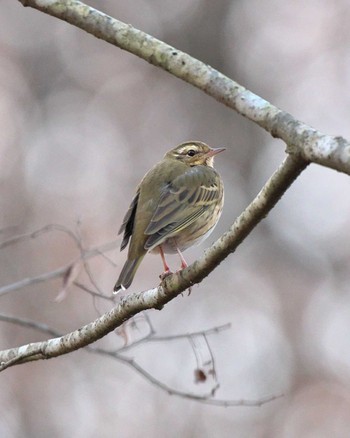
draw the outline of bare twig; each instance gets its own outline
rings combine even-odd
[[[191,336],[209,335],[216,334],[231,327],[230,323],[225,324],[221,326],[216,327],[209,329],[196,332],[175,335],[161,336],[155,335],[155,332],[149,320],[149,323],[151,330],[149,334],[141,339],[133,342],[129,345],[125,345],[117,350],[118,353],[123,353],[138,346],[146,343],[159,342],[165,342],[174,341],[182,339],[187,339]],[[148,313],[144,312],[145,317],[148,318],[147,314]]]
[[[158,342],[171,341],[192,337],[203,335],[208,336],[213,334],[217,334],[223,331],[227,330],[231,328],[231,323],[227,323],[220,326],[218,326],[208,329],[195,332],[181,334],[164,336],[153,336],[149,338],[148,338],[144,341],[151,342]]]
[[[212,399],[212,392],[202,395],[176,390],[170,387],[157,379],[132,359],[120,355],[116,353],[110,352],[97,348],[91,347],[95,352],[113,358],[118,357],[118,360],[123,362],[131,367],[155,386],[161,389],[170,395],[174,395],[186,399],[195,400],[204,404],[228,407],[236,406],[257,407],[277,399],[283,396],[283,394],[269,396],[255,400],[239,399],[241,400],[228,400]]]
[[[110,296],[112,295],[106,296],[108,295],[101,294],[92,290],[78,281],[74,281],[73,284],[77,287],[86,292],[95,298],[101,298],[105,300],[112,301],[112,302],[115,301],[115,296]]]
[[[190,336],[189,341],[193,350],[196,360],[197,365],[195,371],[195,383],[200,383],[207,382],[210,376],[213,380],[213,386],[211,391],[211,395],[214,396],[216,391],[219,387],[219,384],[217,379],[217,375],[214,356],[206,335],[202,334],[203,335]]]
[[[33,329],[49,335],[57,337],[61,336],[61,334],[57,331],[53,329],[46,324],[41,323],[27,319],[23,318],[15,317],[8,315],[4,314],[0,314],[0,321],[1,321],[14,324],[22,327],[27,328]]]
[[[16,244],[29,239],[35,239],[44,234],[54,231],[63,232],[74,241],[80,253],[80,257],[65,267],[36,277],[32,277],[0,288],[0,296],[17,289],[41,282],[50,280],[57,277],[63,277],[63,286],[56,299],[57,301],[61,301],[65,297],[67,290],[74,283],[75,277],[79,274],[81,264],[81,260],[83,260],[83,266],[89,278],[92,283],[100,293],[97,295],[103,296],[95,283],[85,256],[86,250],[84,249],[79,227],[80,222],[77,223],[77,232],[75,233],[68,228],[64,226],[56,224],[49,224],[33,232],[20,234],[21,235],[14,236],[0,243],[0,250],[12,245]],[[103,256],[103,252],[99,251],[99,255]]]
[[[53,231],[57,231],[62,232],[68,235],[77,245],[80,249],[80,242],[75,234],[68,228],[58,224],[49,224],[33,232],[20,234],[12,237],[0,243],[0,250],[7,247],[21,242],[22,241],[30,239],[34,239],[42,235]]]
[[[115,249],[119,245],[118,241],[113,241],[108,243],[95,247],[89,250],[85,250],[84,253],[66,265],[62,267],[52,271],[33,277],[29,277],[13,283],[0,287],[0,296],[4,295],[13,291],[32,285],[51,280],[65,276],[68,270],[73,266],[71,265],[82,260],[87,260],[93,257],[95,257],[101,254],[101,252],[107,252]]]
[[[107,356],[129,366],[143,376],[148,381],[155,386],[169,394],[193,400],[212,405],[221,406],[260,406],[265,403],[272,401],[281,396],[272,396],[257,400],[225,400],[213,399],[211,393],[206,395],[200,395],[179,391],[166,385],[145,370],[132,359],[123,356],[118,352],[112,352],[99,348],[88,346],[85,350],[91,353]],[[0,321],[11,323],[27,328],[30,328],[54,336],[59,337],[60,333],[45,324],[40,323],[31,320],[0,314]],[[159,337],[155,340],[159,341],[163,340],[166,341],[185,338],[202,335],[206,336],[219,333],[231,325],[226,324],[225,325],[208,329],[201,332],[197,332],[172,336]],[[14,365],[20,360],[24,360],[26,356],[22,354],[7,361],[0,363],[0,371]]]

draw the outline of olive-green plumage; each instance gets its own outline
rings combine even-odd
[[[221,214],[224,199],[222,180],[213,167],[213,156],[225,149],[213,149],[204,143],[197,141],[191,141],[182,144],[169,151],[160,162],[153,167],[144,177],[138,186],[134,197],[120,227],[119,234],[124,233],[121,247],[122,251],[130,242],[127,260],[121,272],[114,289],[115,291],[128,288],[132,282],[135,274],[143,258],[148,251],[157,251],[162,250],[166,253],[174,253],[184,250],[205,238],[214,228]]]

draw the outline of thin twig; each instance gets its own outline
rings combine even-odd
[[[189,333],[175,335],[161,336],[154,335],[155,331],[151,325],[151,332],[146,336],[139,340],[135,341],[129,345],[126,345],[118,349],[118,353],[123,353],[138,346],[146,343],[172,341],[183,339],[187,339],[191,336],[199,336],[203,334],[208,335],[216,334],[231,327],[231,323],[228,323],[221,326],[216,327],[205,330]],[[144,315],[147,315],[146,311]]]
[[[32,285],[62,277],[66,274],[67,270],[71,268],[72,264],[73,264],[81,260],[87,260],[93,257],[99,256],[101,252],[107,252],[113,250],[118,246],[119,242],[117,241],[114,241],[95,247],[89,250],[85,250],[83,254],[73,260],[68,264],[57,269],[34,277],[29,277],[13,283],[0,287],[0,296],[4,295],[19,289]]]
[[[61,336],[61,333],[53,329],[49,326],[46,324],[41,323],[27,319],[23,318],[15,317],[8,315],[4,314],[0,314],[0,321],[15,324],[22,327],[33,329],[52,336],[57,337]]]
[[[115,301],[115,296],[111,296],[111,295],[108,296],[94,291],[81,283],[77,281],[74,281],[73,284],[77,287],[86,292],[94,297],[103,299],[109,301]]]
[[[215,406],[230,407],[235,407],[239,406],[246,407],[258,407],[284,396],[284,394],[273,395],[255,400],[242,399],[238,400],[232,400],[212,399],[212,392],[206,394],[200,395],[188,392],[179,391],[172,388],[157,379],[132,359],[125,357],[113,352],[109,352],[97,348],[91,347],[91,351],[113,358],[116,358],[120,361],[126,364],[136,371],[150,383],[164,391],[168,394],[177,396],[185,399],[194,400],[201,403]]]
[[[220,326],[218,326],[204,330],[189,333],[173,335],[163,336],[154,336],[146,341],[150,342],[156,342],[171,341],[180,339],[187,338],[190,336],[193,337],[203,335],[208,336],[213,334],[217,334],[223,331],[227,330],[231,328],[231,323],[227,323]]]
[[[49,224],[33,232],[20,234],[12,237],[0,243],[0,249],[2,249],[28,239],[34,239],[40,236],[40,235],[48,233],[54,231],[59,231],[64,233],[68,235],[77,245],[80,249],[80,243],[75,234],[68,228],[61,225],[55,224]]]
[[[211,394],[204,395],[200,395],[179,391],[166,385],[149,373],[132,359],[123,356],[116,352],[112,352],[99,348],[88,346],[85,350],[91,353],[107,356],[129,366],[139,373],[148,381],[155,386],[169,394],[178,396],[184,398],[194,400],[211,405],[222,406],[260,406],[265,403],[272,401],[281,396],[272,396],[257,400],[221,400],[211,398]],[[47,325],[23,318],[14,317],[0,313],[0,321],[6,322],[33,329],[57,337],[61,336],[61,334]],[[200,332],[196,332],[171,336],[159,337],[155,340],[159,341],[163,340],[166,341],[184,338],[191,336],[208,335],[217,334],[231,325],[229,323],[221,326],[211,328]],[[25,359],[25,355],[21,354],[5,362],[0,363],[0,372],[9,367],[14,365],[19,361]]]

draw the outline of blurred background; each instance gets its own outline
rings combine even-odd
[[[231,322],[231,328],[209,338],[220,388],[215,397],[228,400],[255,399],[284,392],[285,396],[261,407],[214,407],[168,395],[128,367],[112,359],[80,351],[55,359],[11,368],[0,375],[0,437],[110,437],[180,436],[185,437],[344,437],[350,434],[350,269],[349,221],[350,217],[350,177],[312,164],[246,241],[188,296],[179,297],[160,311],[147,312],[158,335],[189,333]],[[219,236],[248,204],[284,157],[284,144],[198,90],[147,63],[72,26],[10,0],[3,0],[0,27],[0,242],[18,234],[30,232],[53,222],[78,232],[86,249],[114,240],[139,179],[167,150],[188,139],[202,140],[214,147],[225,146],[228,150],[215,161],[225,183],[225,208],[218,226],[206,243],[185,253],[191,262]],[[89,2],[93,6],[142,30],[207,63],[303,121],[324,132],[350,138],[350,38],[349,29],[350,7],[348,0],[282,2],[275,0],[200,0],[106,1]],[[47,324],[62,334],[91,321],[112,305],[72,287],[61,303],[55,301],[63,282],[59,279],[22,288],[1,297],[1,312]],[[62,267],[80,254],[67,234],[54,231],[0,250],[0,287]],[[194,383],[195,356],[187,339],[170,342],[147,344],[126,352],[159,380],[178,390],[201,394],[209,389]],[[101,256],[91,260],[90,268],[97,286],[109,296],[127,254],[116,249],[108,253],[115,266]],[[0,349],[45,339],[47,335],[12,324],[0,322]],[[156,285],[161,271],[160,258],[149,255],[142,264],[130,291],[144,290]],[[124,343],[120,337],[112,333],[97,344],[113,350]],[[80,281],[92,288],[89,278],[82,272]],[[138,326],[140,338],[148,327]],[[173,258],[169,263],[176,269],[178,261]]]

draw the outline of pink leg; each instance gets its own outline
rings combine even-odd
[[[164,268],[164,272],[163,275],[166,274],[170,273],[170,269],[166,262],[164,253],[163,249],[161,245],[159,245],[159,252],[162,259],[163,264]]]
[[[183,269],[187,267],[188,267],[188,265],[181,252],[177,246],[176,248],[177,252],[181,260],[181,269]]]
[[[181,266],[180,270],[184,269],[184,268],[188,267],[188,265],[181,252],[177,246],[176,248],[177,252],[181,260]],[[188,295],[190,295],[192,290],[190,286],[188,289]]]

